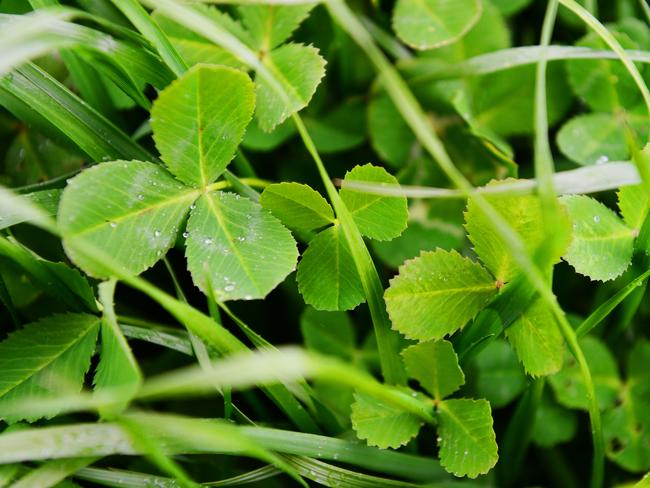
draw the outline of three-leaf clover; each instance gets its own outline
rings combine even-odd
[[[321,231],[311,239],[297,267],[297,280],[299,289],[306,303],[319,310],[348,310],[354,308],[365,300],[364,290],[350,249],[340,225],[335,218],[332,208],[320,194],[308,186],[296,183],[281,183],[268,186],[262,194],[260,202],[288,227],[297,232]],[[400,235],[407,226],[408,210],[405,198],[370,194],[345,188],[345,182],[357,181],[396,185],[398,181],[383,168],[368,164],[354,168],[346,174],[340,195],[350,212],[361,234],[379,241],[392,239]]]
[[[385,293],[387,309],[394,328],[410,339],[421,341],[438,340],[459,330],[489,304],[503,288],[516,279],[522,272],[499,233],[495,232],[493,227],[474,198],[469,198],[465,217],[468,236],[474,246],[474,250],[486,267],[454,251],[437,250],[425,252],[403,265]],[[529,304],[522,304],[513,323],[506,328],[505,333],[528,373],[535,376],[549,374],[558,370],[562,364],[563,339],[550,311],[538,297]],[[528,252],[533,253],[545,240],[545,234],[539,223],[542,217],[539,200],[533,196],[493,194],[487,197],[495,209],[505,218],[521,237]],[[565,233],[568,237],[568,222],[563,219],[558,224],[559,247],[551,252],[550,261],[544,265],[549,268],[559,260],[566,245]]]
[[[221,300],[263,298],[294,269],[298,254],[295,242],[290,233],[279,221],[257,203],[239,195],[219,190],[224,184],[215,180],[223,173],[233,156],[253,113],[254,97],[253,83],[245,73],[234,69],[207,65],[197,65],[161,92],[151,112],[154,140],[166,167],[151,162],[133,161],[117,161],[100,164],[85,171],[71,180],[61,198],[58,219],[66,252],[73,261],[92,276],[107,277],[112,273],[88,247],[102,252],[126,274],[139,274],[157,262],[175,242],[188,213],[185,237],[188,266],[197,287]]]
[[[439,456],[443,467],[457,476],[467,476],[473,478],[488,471],[495,465],[498,458],[496,441],[489,401],[462,398],[447,399],[465,383],[465,377],[458,363],[458,358],[450,342],[443,340],[424,342],[408,347],[401,353],[409,376],[417,381],[431,397],[435,406],[438,434]],[[417,435],[422,424],[421,420],[416,416],[364,394],[356,393],[352,411],[352,424],[358,436],[370,444],[383,448],[401,446]],[[427,400],[423,394],[408,390],[412,396]]]

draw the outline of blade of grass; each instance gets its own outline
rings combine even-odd
[[[112,0],[112,2],[151,43],[156,49],[162,58],[172,71],[178,76],[182,75],[188,68],[185,62],[166,36],[155,22],[143,8],[137,0]]]
[[[95,162],[120,159],[154,160],[153,156],[133,141],[118,128],[94,109],[85,103],[43,70],[32,64],[28,64],[14,71],[10,76],[0,79],[0,105],[8,106],[6,102],[15,97],[35,111],[82,149]]]
[[[546,60],[551,61],[557,61],[579,59],[619,59],[618,53],[607,50],[601,50],[584,47],[552,45],[545,50],[539,46],[524,46],[500,50],[473,57],[455,64],[445,65],[425,59],[419,59],[400,63],[398,67],[408,79],[408,84],[411,85],[452,78],[472,76],[492,73],[538,62],[540,58],[542,51],[546,51]],[[650,51],[626,50],[625,52],[629,59],[635,62],[650,63]],[[408,76],[413,69],[415,73],[413,76]]]
[[[616,189],[637,184],[641,182],[636,166],[629,162],[608,162],[603,165],[582,167],[553,174],[553,184],[558,195],[569,194],[586,194]],[[350,181],[345,181],[341,184],[346,189],[381,195],[425,199],[433,198],[448,199],[464,199],[468,196],[463,191],[454,189],[419,186],[379,184],[370,182]],[[497,194],[533,194],[537,193],[538,183],[536,179],[523,179],[511,182],[505,182],[501,184],[474,188],[470,193]]]

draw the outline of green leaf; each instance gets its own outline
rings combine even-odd
[[[244,5],[237,8],[244,25],[249,32],[251,39],[251,47],[256,50],[267,53],[288,39],[293,32],[308,15],[311,10],[315,5],[307,3],[302,5]]]
[[[650,402],[650,372],[648,368],[650,361],[650,344],[645,340],[639,340],[634,346],[629,356],[627,370],[628,375],[627,382],[622,387],[619,393],[619,402],[614,408],[603,415],[603,428],[606,444],[607,457],[626,470],[636,472],[642,472],[650,469],[650,410],[648,406]]]
[[[118,324],[114,309],[113,300],[115,281],[110,281],[99,284],[99,296],[104,308],[104,315],[101,325],[101,353],[94,380],[95,392],[109,392],[115,400],[115,405],[99,410],[103,418],[111,417],[120,413],[135,395],[142,381],[142,377],[139,367],[127,342]]]
[[[642,185],[622,186],[617,193],[618,199],[618,206],[624,221],[629,227],[638,231],[640,230],[650,210],[650,200],[646,188]]]
[[[426,391],[433,395],[436,400],[441,400],[453,393],[465,383],[465,377],[458,363],[458,358],[450,342],[444,340],[440,341],[433,341],[417,344],[409,347],[402,352],[407,372],[411,378],[416,379]]]
[[[468,85],[469,107],[469,114],[461,113],[471,124],[474,129],[478,128],[491,131],[502,137],[521,134],[529,134],[533,132],[535,72],[534,66],[528,65],[513,68],[471,78]],[[572,103],[571,91],[565,79],[563,67],[558,63],[552,63],[547,66],[548,119],[551,126],[561,119]]]
[[[151,111],[151,124],[154,134],[154,139],[163,159],[172,173],[182,181],[193,186],[204,187],[216,179],[225,169],[232,159],[250,121],[254,106],[253,85],[248,75],[240,71],[225,67],[199,65],[194,67],[160,93]]]
[[[311,240],[299,263],[296,277],[299,289],[306,303],[319,310],[350,310],[366,300],[363,287],[346,240],[339,225],[334,225],[324,230]]]
[[[40,417],[14,413],[7,415],[3,411],[6,406],[14,402],[38,403],[40,399],[56,396],[62,393],[72,393],[80,391],[83,383],[84,376],[90,365],[90,360],[94,351],[99,322],[97,317],[85,314],[64,314],[53,316],[27,325],[22,329],[13,333],[4,341],[0,343],[0,417],[9,423],[24,419],[33,421]],[[54,411],[41,412],[42,416],[52,417],[58,413]]]
[[[604,410],[613,406],[621,383],[616,362],[606,345],[596,338],[591,336],[587,336],[579,341],[591,372],[600,409]],[[548,379],[559,403],[568,408],[587,410],[587,398],[584,383],[576,361],[567,353],[565,357],[565,364],[562,370]]]
[[[289,182],[268,185],[260,197],[260,204],[292,230],[314,230],[334,222],[334,215],[331,207],[320,194],[307,185]]]
[[[188,267],[197,286],[206,293],[209,284],[216,298],[222,301],[230,300],[263,298],[285,278],[295,267],[298,255],[296,244],[288,230],[273,216],[257,203],[233,193],[215,192],[201,196],[191,213],[187,227],[187,251]]]
[[[526,384],[526,377],[512,348],[505,341],[497,339],[491,342],[475,356],[475,363],[477,368],[476,383],[476,390],[479,396],[486,398],[494,408],[500,408],[505,406],[513,400],[523,391]]]
[[[506,337],[513,347],[528,374],[532,376],[540,376],[552,374],[558,371],[562,366],[564,354],[564,342],[562,334],[552,313],[541,299],[536,299],[505,331]]]
[[[566,69],[571,87],[577,96],[587,103],[594,111],[607,112],[612,112],[621,107],[632,108],[641,102],[641,95],[625,66],[619,61],[601,60],[571,60],[566,63]],[[591,32],[576,43],[577,46],[600,49],[607,48],[607,44],[595,33]],[[626,49],[639,49],[638,45],[625,34],[613,30],[613,37]]]
[[[384,169],[370,164],[356,167],[346,173],[342,188],[340,192],[341,198],[351,213],[355,223],[362,235],[381,241],[390,240],[400,235],[407,226],[408,216],[407,201],[405,197],[395,197],[366,193],[345,188],[345,182],[364,182],[397,185],[399,181]]]
[[[319,54],[319,50],[313,47],[290,43],[282,46],[268,53],[262,60],[264,64],[275,77],[289,99],[286,104],[278,95],[276,90],[267,80],[256,76],[256,94],[257,98],[256,115],[261,129],[268,132],[296,112],[307,106],[325,73],[325,66],[326,62]]]
[[[497,447],[492,418],[490,404],[485,400],[454,399],[440,402],[437,408],[438,415],[439,455],[443,467],[454,475],[475,478],[480,474],[487,473],[496,463],[498,459]]]
[[[203,63],[221,65],[242,69],[246,66],[230,52],[180,24],[165,15],[161,15],[159,11],[154,11],[152,16],[187,65],[192,66]],[[241,39],[248,39],[247,34],[239,23],[234,20],[227,14],[213,7],[205,5],[193,5],[194,9],[218,24]]]
[[[254,118],[247,130],[242,145],[245,149],[249,149],[253,151],[268,152],[273,150],[285,143],[295,135],[296,131],[296,127],[292,120],[288,120],[278,125],[270,132],[266,132],[261,129],[257,118]]]
[[[568,195],[560,199],[568,211],[569,217],[573,223],[573,239],[566,253],[563,257],[579,273],[587,276],[594,280],[607,281],[615,278],[623,273],[629,265],[632,257],[635,235],[634,231],[625,225],[616,214],[601,203],[590,197],[579,195]]]
[[[333,312],[319,311],[308,306],[301,316],[300,321],[301,330],[305,345],[307,348],[324,354],[337,356],[347,359],[351,358],[355,350],[355,332],[351,321],[347,313],[341,312]]]
[[[383,449],[390,448],[396,449],[406,444],[417,435],[423,423],[421,419],[410,413],[363,393],[356,393],[351,416],[352,425],[358,437],[367,441],[368,445],[375,446]],[[423,396],[414,392],[414,395]]]
[[[197,196],[197,192],[182,185],[163,168],[151,163],[136,161],[116,161],[89,168],[71,180],[62,195],[58,217],[58,222],[66,251],[71,260],[91,276],[110,277],[109,267],[80,251],[85,243],[100,249],[112,257],[113,263],[129,274],[138,274],[155,264],[175,242],[179,227],[185,216],[191,203]]]
[[[500,10],[502,14],[506,15],[510,15],[514,14],[524,8],[532,2],[532,0],[489,0]]]
[[[576,413],[560,406],[556,403],[544,397],[540,403],[536,411],[532,437],[533,441],[539,446],[546,447],[552,447],[559,444],[567,442],[575,436],[578,424]]]
[[[482,261],[497,279],[504,283],[511,282],[520,271],[513,257],[500,234],[494,230],[493,226],[487,218],[474,198],[469,198],[465,218],[468,237],[474,246],[475,251]],[[530,255],[545,241],[546,231],[540,224],[542,217],[542,210],[540,201],[537,196],[527,195],[485,195],[485,197],[519,235],[523,241],[527,251]],[[549,266],[558,262],[568,243],[569,235],[569,223],[563,219],[557,222],[555,233],[558,249],[549,254],[550,262],[545,263]],[[498,186],[502,182],[492,182],[489,186]],[[510,182],[515,180],[508,179],[502,181]]]
[[[591,113],[583,115],[576,116],[563,125],[557,135],[557,144],[562,153],[572,160],[582,165],[599,164],[605,163],[610,160],[624,160],[628,155],[623,128],[620,121],[612,114],[598,113]]]
[[[403,167],[411,156],[416,142],[416,137],[401,116],[388,95],[384,93],[371,98],[367,110],[369,137],[373,148],[383,161],[394,167]]]
[[[417,49],[430,49],[452,43],[467,33],[478,20],[482,11],[480,0],[398,0],[393,12],[392,23],[395,31],[402,41]]]
[[[497,292],[494,280],[482,266],[462,256],[455,251],[436,250],[432,252],[424,252],[418,257],[405,263],[399,270],[398,276],[392,279],[384,296],[388,312],[394,328],[409,338],[424,341],[434,339],[440,339],[462,327],[486,305]]]

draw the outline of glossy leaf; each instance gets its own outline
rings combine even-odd
[[[457,476],[466,476],[474,478],[489,471],[496,464],[498,457],[495,434],[492,426],[493,422],[489,403],[485,400],[454,399],[440,402],[437,408],[438,416],[439,454],[442,466],[448,471]]]
[[[233,157],[252,115],[254,104],[253,84],[245,73],[225,67],[200,65],[193,68],[161,92],[151,111],[151,123],[157,148],[170,171],[182,181],[192,186],[203,187],[214,181],[225,169]]]
[[[625,223],[631,228],[638,231],[640,230],[647,215],[650,210],[650,200],[647,192],[643,185],[634,185],[632,186],[624,186],[617,192],[619,209]]]
[[[187,225],[186,252],[189,270],[196,285],[206,293],[213,293],[220,301],[263,298],[285,278],[295,267],[298,255],[295,242],[290,233],[278,220],[258,204],[244,197],[227,192],[215,192],[201,196],[191,214]],[[214,289],[208,292],[208,284]]]
[[[399,37],[406,43],[418,49],[429,49],[441,46],[453,42],[464,35],[478,20],[482,11],[480,0],[398,0],[395,6],[392,19],[393,27]]]
[[[268,52],[281,44],[289,38],[292,33],[308,15],[315,4],[306,4],[300,5],[244,5],[237,8],[244,25],[247,29],[251,38],[251,47],[259,51]]]
[[[268,185],[260,197],[260,204],[269,211],[291,229],[300,230],[314,230],[334,222],[334,216],[332,208],[320,194],[307,185],[289,182]]]
[[[506,336],[516,352],[527,373],[533,376],[540,376],[547,375],[557,372],[562,366],[564,354],[564,341],[558,325],[552,313],[541,299],[536,299],[505,331]]]
[[[351,213],[355,223],[362,235],[381,241],[390,240],[400,235],[407,226],[408,214],[406,197],[390,196],[385,196],[360,192],[345,188],[345,182],[364,182],[397,185],[397,179],[390,175],[385,169],[369,164],[357,166],[346,173],[340,194],[342,199]]]
[[[278,95],[276,90],[268,82],[260,77],[256,78],[256,114],[261,130],[270,131],[277,125],[281,123],[294,113],[302,109],[309,103],[325,73],[325,62],[315,47],[296,44],[286,44],[272,51],[263,57],[262,61],[275,77],[283,88],[289,98],[286,104]]]
[[[58,414],[57,410],[41,411],[39,415],[11,413],[7,414],[2,410],[13,402],[38,403],[40,399],[51,398],[64,393],[80,392],[84,377],[90,365],[90,359],[94,352],[99,323],[99,319],[95,316],[83,314],[64,314],[53,316],[30,324],[12,334],[4,341],[0,343],[0,417],[9,423],[24,419],[33,421],[42,416],[50,417]]]
[[[113,263],[129,274],[138,274],[150,267],[161,258],[174,243],[181,223],[191,203],[197,196],[197,192],[182,185],[161,167],[151,163],[136,161],[116,161],[89,168],[71,180],[61,198],[58,221],[66,251],[71,260],[89,274],[98,277],[110,277],[111,273],[103,264],[80,251],[80,247],[86,243],[104,251],[113,258]]]
[[[497,279],[504,283],[511,281],[520,272],[512,254],[508,250],[501,236],[493,227],[474,199],[469,198],[465,217],[468,236],[474,247],[475,251],[481,260]],[[541,203],[536,196],[500,195],[488,195],[487,199],[514,229],[519,235],[529,253],[533,253],[545,240],[545,230],[539,223],[542,217]],[[558,221],[555,231],[556,240],[560,249],[551,253],[549,265],[559,262],[560,257],[565,250],[569,236],[568,221]],[[494,182],[490,186],[496,186],[502,183]]]
[[[441,400],[453,393],[465,382],[465,377],[458,363],[458,358],[450,342],[443,340],[441,341],[420,343],[409,347],[402,352],[407,371],[410,377],[417,380],[436,400]]]
[[[615,213],[593,198],[585,196],[574,195],[562,197],[561,201],[567,209],[569,216],[573,223],[573,239],[563,258],[574,267],[577,272],[587,276],[594,280],[607,281],[615,278],[623,273],[629,265],[631,260],[635,235],[633,230],[626,226]]]
[[[424,252],[418,257],[405,263],[399,270],[398,276],[392,279],[384,297],[389,315],[394,328],[409,338],[424,341],[434,339],[440,339],[462,327],[480,311],[497,292],[493,279],[481,265],[461,256],[455,251],[438,250],[431,252]]]
[[[382,402],[375,398],[362,393],[356,393],[351,415],[352,425],[358,437],[365,440],[369,445],[381,448],[397,448],[407,444],[419,431],[423,423],[421,419],[392,405]]]
[[[582,165],[601,164],[611,161],[624,160],[628,155],[623,128],[620,121],[612,114],[596,113],[581,115],[575,117],[562,126],[557,136],[557,141],[559,148],[565,156]]]
[[[335,225],[323,231],[311,240],[299,263],[296,277],[299,289],[306,303],[319,310],[350,310],[366,300],[362,284],[348,245],[339,225]]]
[[[597,400],[602,411],[614,405],[619,387],[621,383],[615,359],[602,341],[592,336],[587,336],[579,341],[592,374]],[[576,361],[566,352],[564,368],[558,373],[550,377],[549,380],[559,404],[569,408],[587,410],[587,404],[585,387]]]

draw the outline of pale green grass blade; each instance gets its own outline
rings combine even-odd
[[[43,411],[38,415],[22,414],[9,409],[4,413],[4,407],[15,401],[37,403],[60,394],[78,392],[82,387],[84,376],[90,365],[90,358],[94,352],[96,338],[99,326],[99,319],[95,316],[83,314],[61,314],[32,323],[13,333],[4,341],[0,343],[0,417],[9,423],[25,418],[35,420],[43,416],[51,417],[57,414],[57,410]]]
[[[298,256],[296,245],[289,231],[274,217],[257,203],[233,193],[215,192],[201,196],[191,214],[187,228],[187,251],[188,265],[195,283],[205,292],[209,283],[215,296],[219,301],[263,298],[274,288],[295,268]]]
[[[151,112],[151,123],[157,148],[170,171],[183,182],[192,186],[205,187],[223,173],[233,157],[252,115],[254,104],[253,84],[246,73],[226,67],[200,65],[194,67],[160,93]]]
[[[58,220],[66,251],[72,260],[89,274],[98,277],[111,277],[111,270],[100,262],[86,258],[79,244],[96,247],[111,255],[111,266],[117,265],[125,273],[138,274],[155,264],[174,243],[182,221],[198,192],[182,185],[161,167],[151,163],[136,161],[115,161],[90,168],[73,178],[64,191],[60,205]]]
[[[407,76],[411,75],[408,80],[412,85],[443,79],[487,74],[520,66],[537,63],[545,50],[547,61],[555,61],[581,59],[620,59],[615,52],[584,47],[552,45],[545,49],[540,46],[527,46],[510,48],[480,55],[452,65],[442,65],[426,58],[420,58],[404,62],[399,66]],[[632,62],[650,63],[650,52],[635,50],[626,50],[625,53]]]
[[[59,482],[63,481],[80,469],[84,468],[95,461],[95,458],[74,458],[70,459],[49,461],[31,471],[27,474],[14,482],[12,488],[47,488],[57,486]]]

